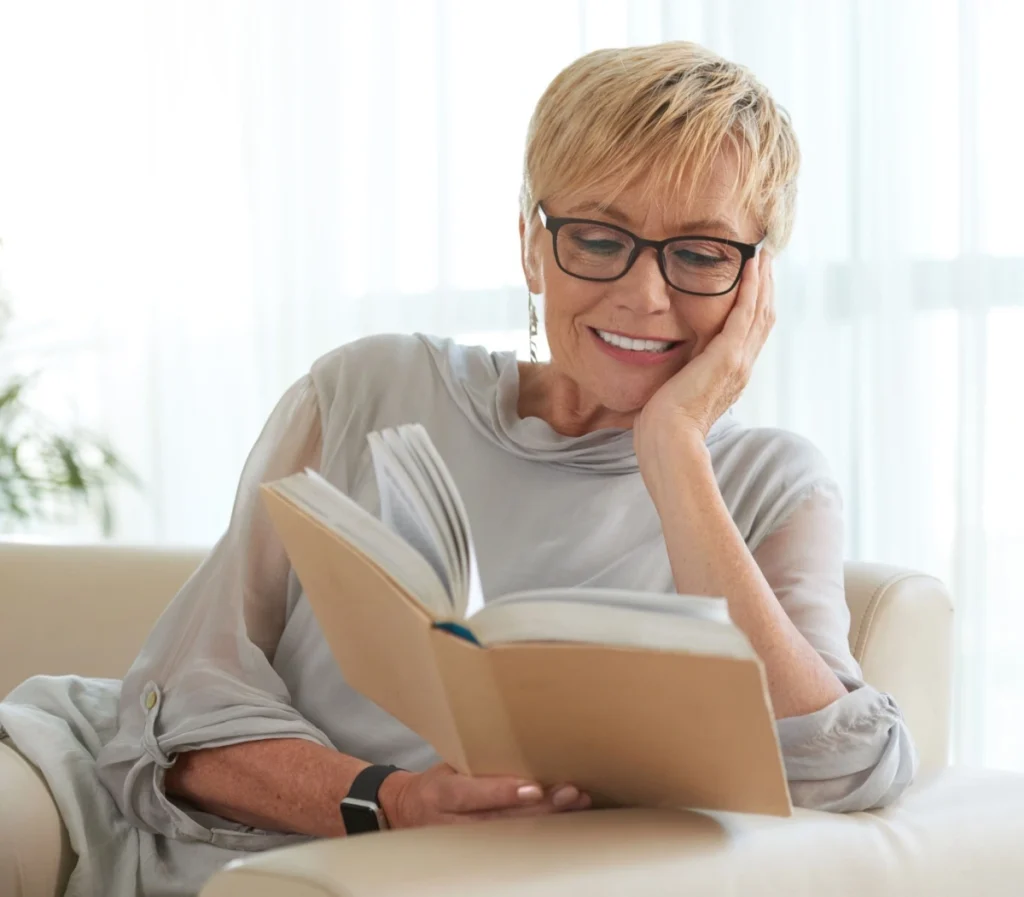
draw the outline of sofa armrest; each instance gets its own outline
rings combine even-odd
[[[607,810],[461,826],[396,831],[319,842],[272,851],[230,864],[208,882],[200,897],[472,897],[504,897],[521,894],[544,897],[578,894],[599,897],[641,894],[651,897],[676,897],[680,894],[815,897],[825,892],[834,897],[909,897],[924,894],[937,897],[983,894],[992,897],[1019,895],[1024,873],[1024,814],[1024,775],[949,769],[908,791],[897,804],[877,812],[840,815],[798,809],[791,818],[657,810]]]
[[[41,773],[18,753],[9,742],[0,738],[0,894],[16,897],[61,897],[75,861],[61,817]]]
[[[863,671],[865,682],[894,696],[904,715],[920,754],[922,775],[945,767],[948,762],[952,691],[951,681],[953,605],[946,587],[933,577],[900,568],[871,563],[847,563],[846,568],[846,596],[851,615],[850,646]]]

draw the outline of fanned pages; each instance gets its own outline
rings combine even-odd
[[[450,612],[451,600],[443,583],[429,562],[405,539],[396,539],[392,530],[314,471],[308,471],[275,481],[274,488],[350,543],[393,577],[428,609],[442,615]]]
[[[463,501],[447,468],[422,425],[414,425],[409,427],[405,436],[415,444],[417,457],[431,470],[437,488],[447,507],[455,540],[460,552],[460,561],[466,574],[467,585],[463,600],[457,604],[456,609],[462,616],[468,616],[483,608],[485,600],[479,574],[479,569],[472,541],[468,517]]]
[[[371,433],[369,437],[371,452],[380,498],[382,521],[420,553],[430,564],[443,584],[453,607],[462,586],[462,576],[450,531],[437,513],[437,497],[435,492],[417,473],[404,455],[387,444],[388,434]]]
[[[450,474],[422,426],[414,424],[370,434],[369,443],[381,499],[382,520],[424,554],[447,587],[456,613],[465,616],[483,607],[484,599],[466,511]]]
[[[422,426],[413,424],[370,434],[369,443],[380,496],[381,520],[310,470],[264,485],[264,499],[294,568],[347,681],[434,746],[445,759],[466,773],[524,775],[550,784],[569,781],[593,794],[599,803],[676,806],[790,815],[790,803],[762,665],[745,636],[730,620],[724,599],[587,588],[540,589],[484,599],[467,513],[450,472]]]

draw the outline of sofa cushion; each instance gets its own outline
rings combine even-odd
[[[1024,775],[951,769],[914,787],[898,804],[883,811],[837,815],[798,810],[790,819],[729,814],[636,810],[597,811],[538,819],[390,832],[315,843],[276,851],[232,864],[210,881],[200,897],[441,897],[497,897],[584,894],[590,897],[620,897],[624,894],[676,897],[686,894],[807,897],[883,897],[988,895],[1018,897],[1024,878]]]

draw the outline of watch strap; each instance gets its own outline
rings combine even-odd
[[[399,767],[392,765],[371,765],[358,773],[353,782],[348,793],[347,797],[379,803],[378,794],[380,787],[386,778],[394,772],[399,771]]]
[[[360,771],[353,781],[348,793],[341,803],[340,812],[348,835],[379,830],[387,827],[387,821],[380,807],[379,790],[385,779],[401,768],[391,765],[372,765]]]

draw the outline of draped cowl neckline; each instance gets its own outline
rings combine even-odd
[[[623,428],[604,428],[579,436],[569,436],[559,433],[540,417],[520,417],[518,410],[520,379],[518,362],[514,352],[491,352],[483,347],[468,348],[448,339],[419,335],[426,345],[449,394],[478,432],[491,442],[513,455],[564,469],[611,475],[637,473],[639,468],[634,448],[632,430]],[[706,440],[709,446],[736,424],[730,410],[713,425]]]

